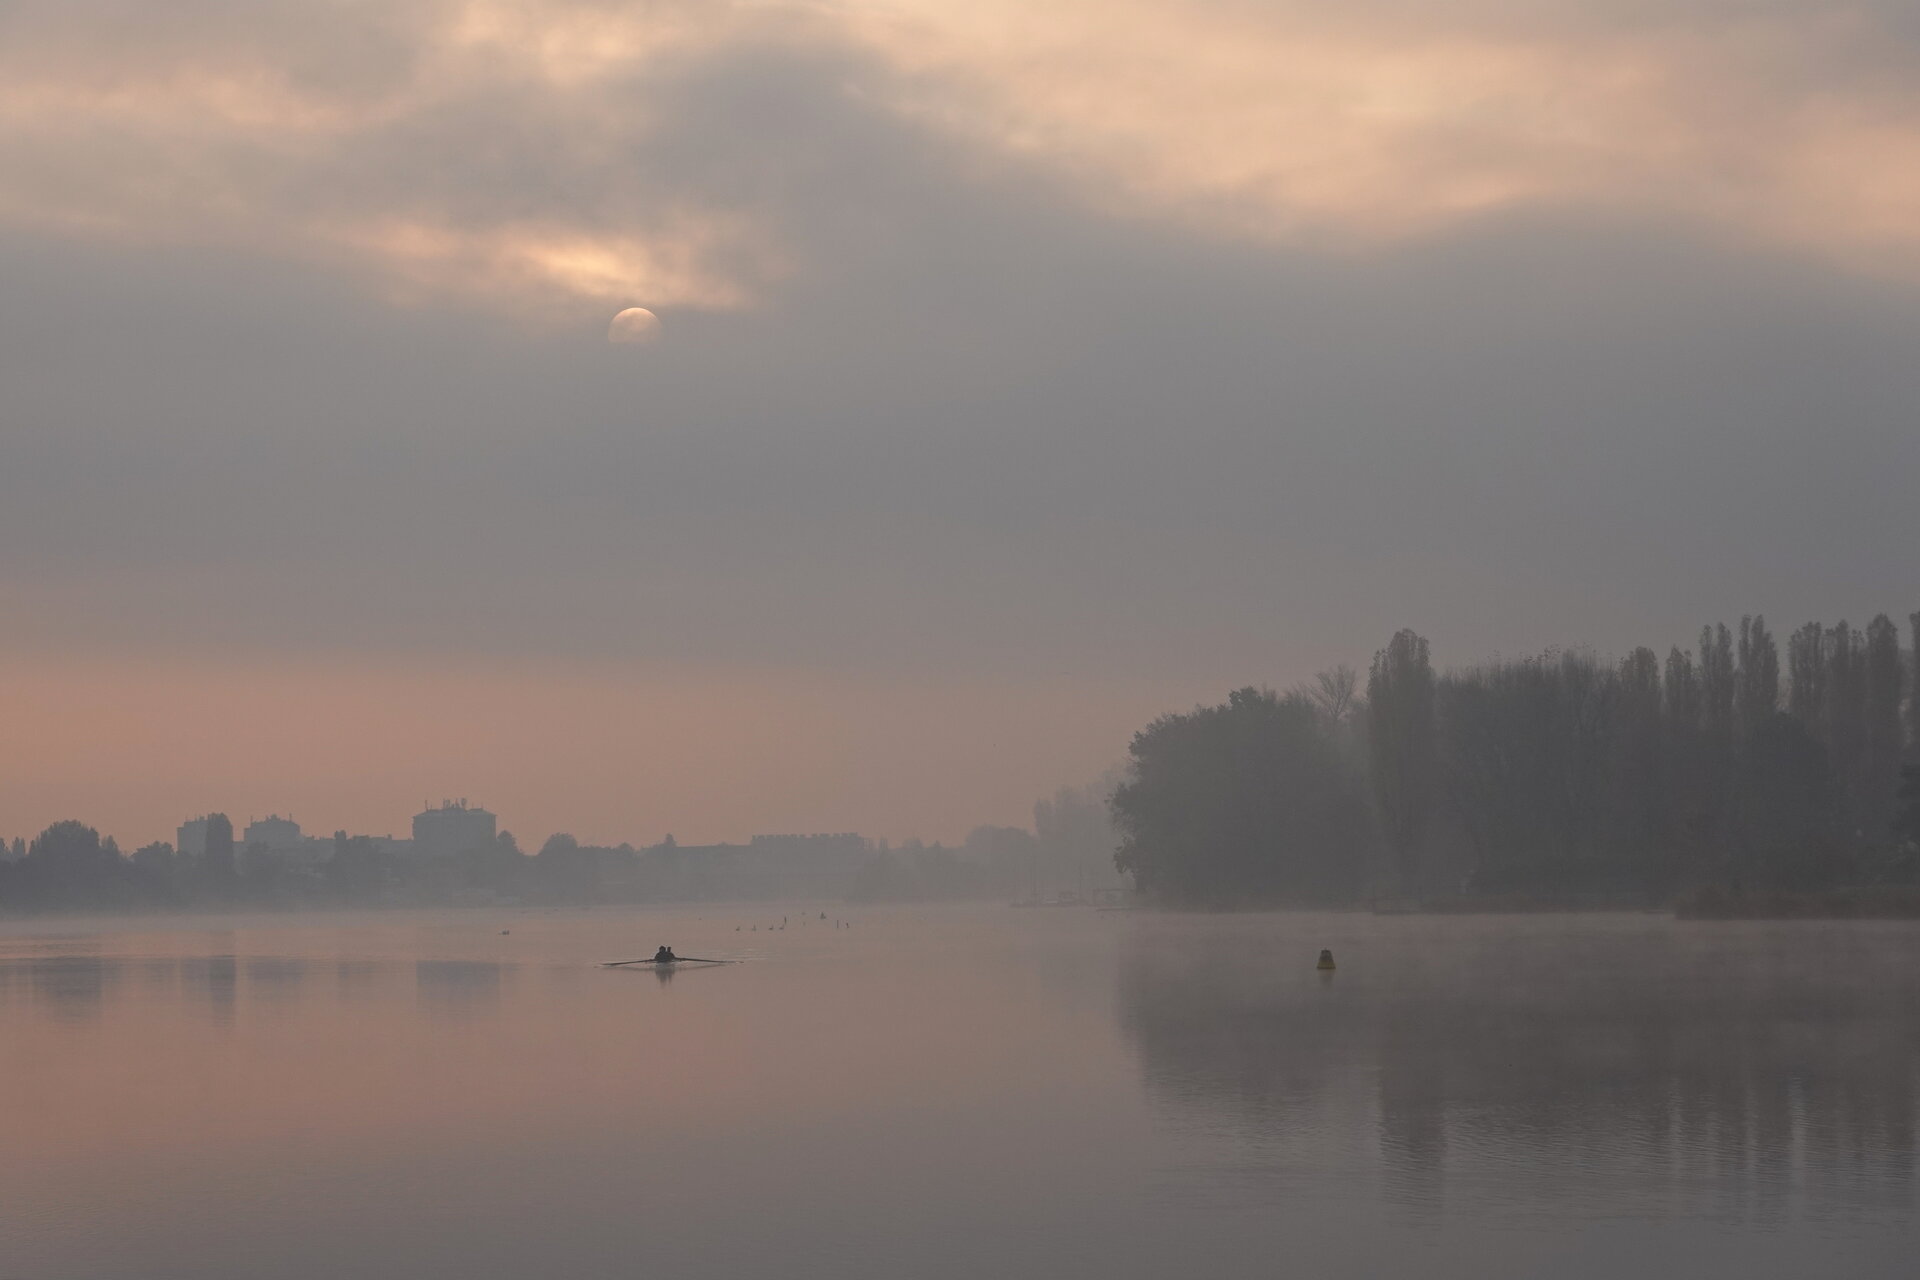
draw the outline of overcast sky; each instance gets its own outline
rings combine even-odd
[[[1444,664],[1559,645],[1688,644],[1702,622],[1763,610],[1778,627],[1920,608],[1920,30],[1911,4],[1729,0],[1476,0],[680,3],[675,0],[0,0],[0,582],[5,598],[0,827],[21,834],[72,815],[139,843],[206,809],[399,834],[422,799],[465,794],[532,843],[562,827],[587,840],[721,839],[780,829],[956,838],[975,822],[1026,822],[1035,796],[1097,776],[1150,716],[1251,682],[1283,686],[1417,627]],[[629,305],[660,315],[658,342],[609,346],[608,320]]]

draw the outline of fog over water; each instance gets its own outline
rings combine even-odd
[[[1913,1219],[1920,937],[1906,924],[1694,923],[1641,915],[1432,918],[1301,914],[1201,915],[966,907],[706,906],[684,909],[515,911],[10,925],[0,937],[0,1242],[10,1273],[50,1280],[164,1277],[874,1276],[1257,1275],[1508,1277],[1907,1275]],[[598,968],[661,942],[746,963],[666,974]],[[1323,945],[1340,963],[1330,978],[1312,967]]]

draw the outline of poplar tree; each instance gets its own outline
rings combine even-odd
[[[1789,710],[1823,741],[1826,737],[1824,715],[1826,696],[1826,661],[1824,651],[1825,631],[1818,622],[1809,622],[1790,635],[1788,645],[1788,661],[1790,681]]]
[[[1711,739],[1730,739],[1734,718],[1736,676],[1731,635],[1724,623],[1702,628],[1700,640],[1700,666],[1703,724]]]
[[[1702,628],[1700,639],[1700,679],[1702,699],[1702,805],[1708,827],[1717,831],[1722,824],[1731,781],[1734,750],[1734,711],[1736,675],[1731,634],[1724,623]]]
[[[1779,699],[1779,658],[1774,638],[1766,627],[1763,616],[1757,614],[1741,619],[1738,650],[1738,667],[1735,702],[1740,741],[1745,742],[1758,724],[1777,710]]]
[[[1373,658],[1367,686],[1368,744],[1372,783],[1382,827],[1397,868],[1403,877],[1413,874],[1417,850],[1431,812],[1436,770],[1435,723],[1435,685],[1427,640],[1410,629],[1402,629]]]
[[[1619,665],[1611,726],[1614,825],[1619,848],[1630,867],[1646,866],[1656,855],[1670,820],[1664,783],[1663,694],[1659,659],[1652,649],[1639,646]]]
[[[1674,646],[1666,659],[1663,683],[1664,736],[1663,757],[1663,783],[1668,809],[1668,822],[1682,849],[1697,854],[1709,831],[1711,814],[1703,796],[1704,767],[1702,730],[1703,700],[1699,670],[1691,653]]]
[[[1670,725],[1691,730],[1698,729],[1701,720],[1702,702],[1698,670],[1690,653],[1676,646],[1671,649],[1665,664],[1663,695],[1665,715]]]
[[[1909,744],[1920,754],[1920,610],[1909,615],[1913,669],[1909,687]]]
[[[1860,774],[1865,744],[1865,670],[1864,651],[1857,634],[1844,619],[1827,632],[1826,740],[1835,772],[1848,803],[1849,817],[1856,815],[1860,789]]]
[[[1879,614],[1866,627],[1862,668],[1864,709],[1861,811],[1861,827],[1877,838],[1886,830],[1892,814],[1894,792],[1897,788],[1904,738],[1902,720],[1903,671],[1897,627],[1887,615]]]

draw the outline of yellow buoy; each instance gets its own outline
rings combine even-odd
[[[1323,949],[1320,953],[1316,966],[1318,971],[1334,971],[1336,966],[1330,949]]]

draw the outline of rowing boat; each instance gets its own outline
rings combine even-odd
[[[663,969],[731,964],[739,961],[724,959],[711,959],[688,957],[677,957],[672,960],[660,960],[651,958],[613,962],[606,962],[602,967],[648,967]]]

